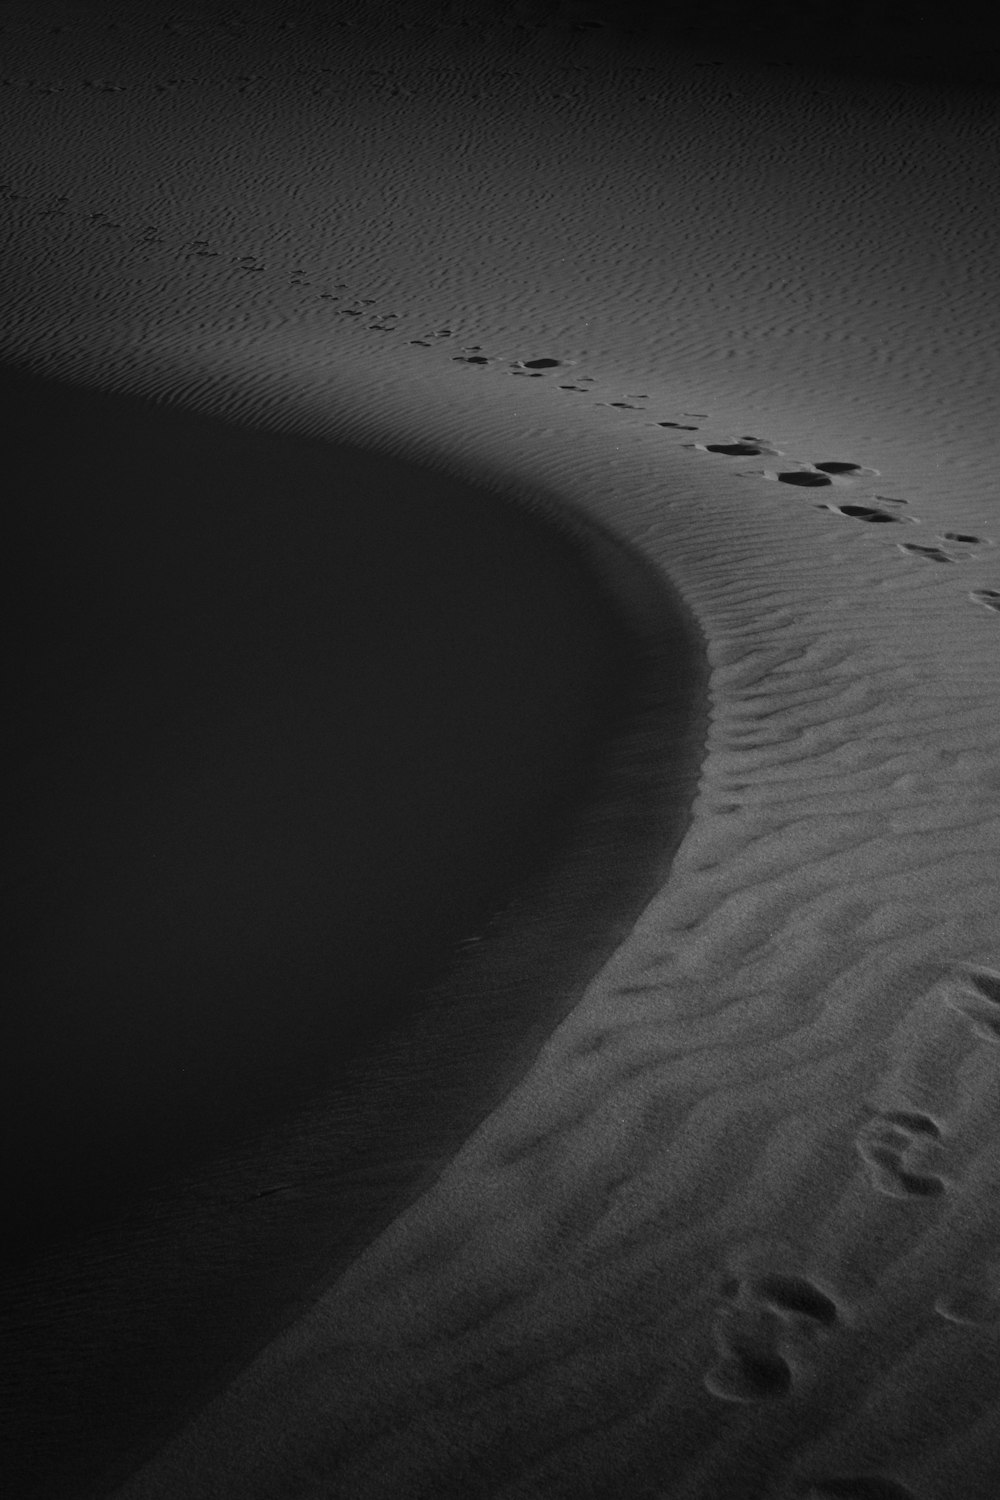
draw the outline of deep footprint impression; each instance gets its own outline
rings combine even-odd
[[[787,1355],[789,1344],[810,1344],[817,1336],[836,1328],[842,1319],[836,1303],[807,1278],[773,1272],[741,1279],[733,1277],[724,1284],[725,1299],[717,1314],[714,1339],[719,1358],[702,1379],[709,1393],[729,1402],[756,1402],[780,1399],[791,1393],[796,1377]]]
[[[952,563],[956,560],[951,557],[941,548],[931,547],[909,543],[896,543],[901,551],[925,557],[930,560],[942,563]]]
[[[874,507],[847,504],[838,506],[827,505],[822,508],[859,520],[871,523],[899,523],[901,518]]]
[[[930,1117],[917,1111],[900,1110],[879,1113],[861,1127],[856,1138],[856,1148],[866,1167],[872,1187],[885,1196],[901,1199],[937,1197],[947,1191],[947,1182],[936,1173],[919,1169],[927,1149],[941,1140],[941,1130]]]

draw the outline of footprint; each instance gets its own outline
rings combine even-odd
[[[952,545],[944,545],[939,549],[951,562],[973,558],[977,555],[976,549],[980,547],[994,545],[991,539],[981,538],[971,534],[955,532],[946,532],[938,535],[935,540],[940,543]]]
[[[898,548],[904,552],[915,554],[940,563],[953,563],[955,560],[940,548],[907,543],[897,543]]]
[[[705,451],[724,454],[728,456],[736,456],[759,455],[774,451],[754,443],[739,442],[730,444],[711,444],[705,445]]]
[[[927,1150],[941,1141],[941,1130],[933,1119],[920,1111],[890,1110],[876,1115],[862,1126],[855,1139],[855,1146],[865,1165],[872,1188],[886,1196],[905,1200],[936,1197],[948,1191],[948,1182],[936,1173],[919,1169]]]
[[[704,1376],[704,1384],[709,1393],[722,1400],[745,1403],[781,1399],[791,1392],[793,1381],[792,1369],[780,1355],[763,1352],[750,1342],[742,1343],[738,1340],[725,1340],[720,1338],[717,1344],[722,1357]]]
[[[901,1482],[875,1474],[841,1477],[812,1478],[805,1481],[802,1488],[795,1491],[796,1500],[918,1500],[916,1493]]]
[[[859,520],[872,523],[899,523],[901,518],[890,513],[874,507],[848,504],[849,505],[827,505],[822,508]]]
[[[828,475],[808,470],[804,471],[788,471],[778,472],[777,479],[781,482],[806,487],[817,487],[831,485],[832,481]]]
[[[973,602],[994,612],[1000,613],[1000,590],[988,589],[970,591],[969,597]]]
[[[766,1305],[786,1319],[806,1319],[827,1327],[836,1326],[840,1320],[840,1314],[836,1303],[807,1278],[775,1274],[759,1277],[753,1284],[754,1291]]]
[[[723,1286],[724,1300],[717,1313],[713,1335],[718,1358],[702,1377],[707,1390],[720,1399],[733,1402],[759,1402],[780,1399],[790,1394],[800,1378],[792,1363],[795,1355],[841,1324],[841,1313],[836,1303],[806,1277],[772,1271],[729,1278]]]
[[[960,973],[955,988],[946,989],[944,993],[945,1002],[968,1020],[977,1036],[991,1044],[1000,1045],[1000,973],[983,968],[971,968]]]

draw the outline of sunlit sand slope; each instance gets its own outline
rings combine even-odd
[[[793,75],[787,71],[601,53],[585,35],[548,54],[528,36],[404,33],[369,44],[362,76],[356,37],[325,50],[305,25],[290,39],[262,33],[132,42],[77,38],[120,94],[20,94],[24,169],[5,219],[28,268],[3,339],[11,350],[82,372],[100,365],[138,383],[140,366],[209,406],[308,413],[314,429],[479,468],[607,522],[666,570],[703,624],[713,665],[711,732],[692,825],[663,887],[505,1103],[486,1119],[433,1188],[200,1418],[119,1492],[122,1500],[461,1497],[984,1497],[1000,1464],[997,1374],[1000,1330],[1000,565],[994,406],[999,385],[995,110],[988,99]]]

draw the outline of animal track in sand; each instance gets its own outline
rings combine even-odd
[[[842,1313],[836,1302],[808,1277],[792,1272],[766,1269],[729,1277],[722,1285],[723,1299],[716,1312],[713,1339],[718,1357],[702,1377],[706,1389],[721,1400],[745,1403],[779,1400],[789,1395],[800,1385],[818,1339],[835,1332],[842,1322]]]
[[[948,1182],[936,1172],[925,1169],[927,1153],[941,1141],[941,1129],[931,1117],[917,1110],[891,1110],[878,1113],[861,1127],[855,1139],[855,1146],[866,1168],[871,1186],[885,1196],[902,1199],[932,1198],[944,1194],[948,1188]]]

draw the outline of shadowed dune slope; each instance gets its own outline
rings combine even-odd
[[[4,520],[7,596],[17,625],[12,732],[18,760],[14,877],[22,993],[2,1087],[15,1180],[6,1255],[61,1225],[84,1226],[140,1183],[189,1162],[328,1085],[353,1044],[406,1012],[412,987],[444,965],[450,948],[479,928],[557,837],[590,777],[594,743],[615,719],[627,646],[611,612],[554,534],[442,476],[394,461],[8,371],[0,379],[11,487]]]
[[[484,490],[397,459],[6,369],[0,379],[12,497],[2,528],[16,643],[8,675],[15,772],[6,860],[12,984],[3,1051],[3,1142],[8,1201],[2,1329],[6,1472],[28,1493],[81,1495],[107,1463],[173,1426],[271,1338],[331,1271],[357,1253],[469,1132],[563,1012],[578,973],[589,974],[654,887],[685,823],[703,727],[698,634],[655,574],[591,526],[584,546]],[[634,856],[624,879],[607,866],[611,836]],[[672,734],[678,749],[664,777],[657,755]]]

